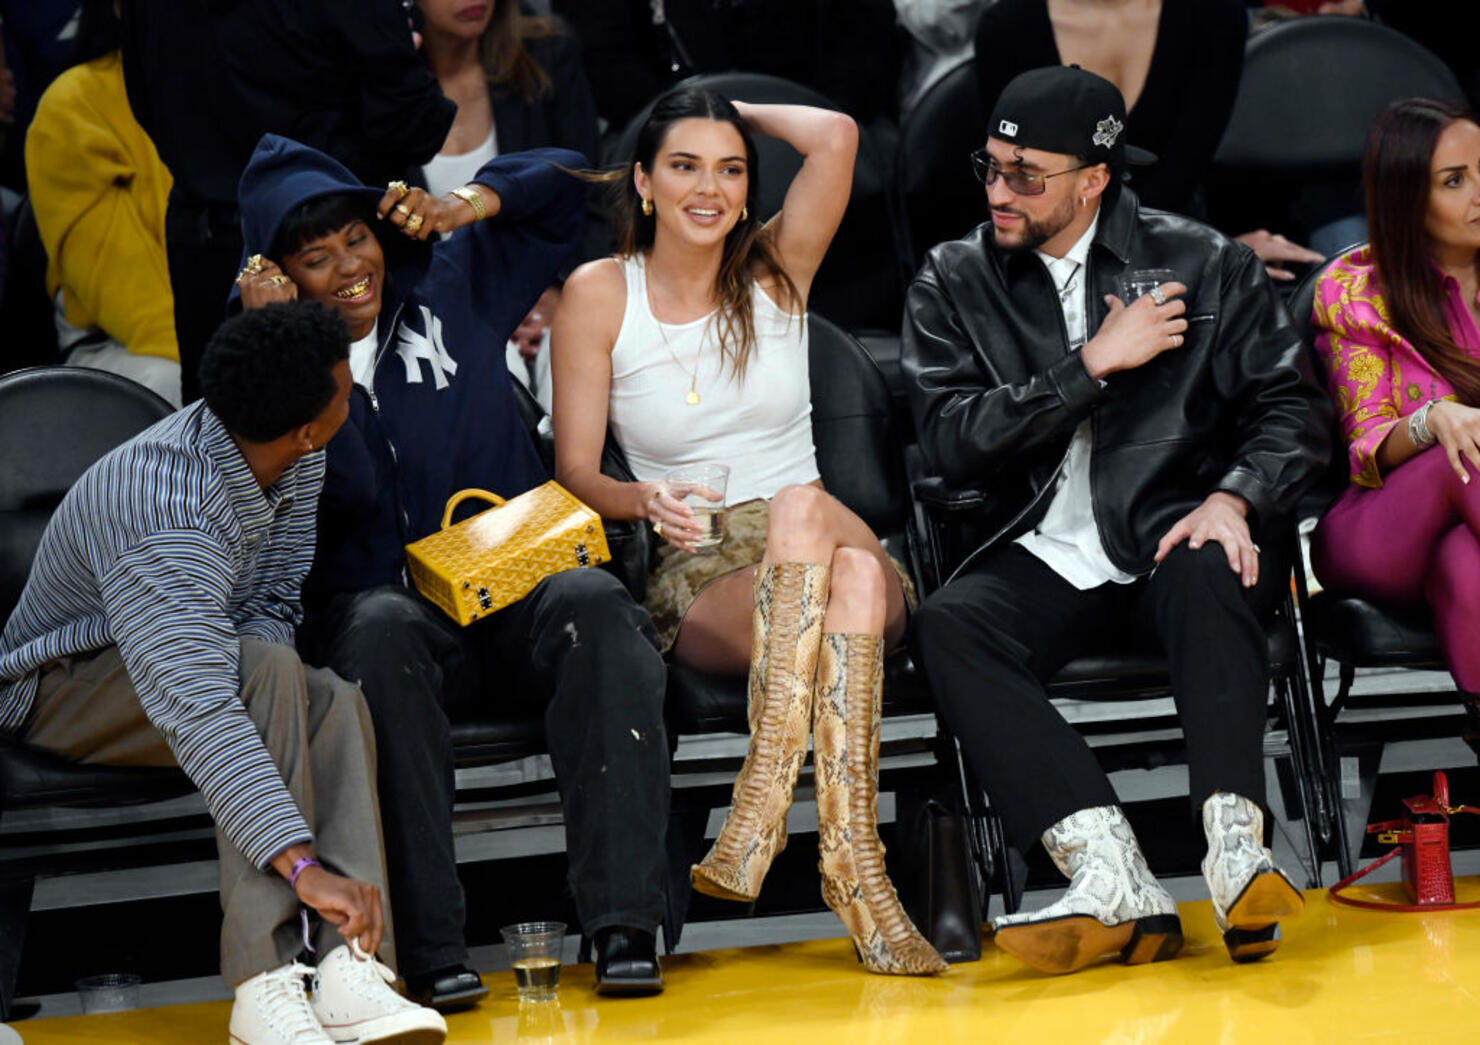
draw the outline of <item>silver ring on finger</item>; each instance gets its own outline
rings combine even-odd
[[[1170,335],[1173,349],[1181,346],[1183,342],[1183,335],[1176,333]]]
[[[1148,293],[1157,306],[1161,306],[1166,304],[1166,299],[1164,293],[1159,285],[1153,287]]]

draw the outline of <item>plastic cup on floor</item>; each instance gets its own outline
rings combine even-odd
[[[109,973],[78,979],[75,984],[79,998],[82,1014],[91,1014],[124,1011],[138,1008],[141,976],[130,973]]]
[[[505,926],[500,931],[508,950],[521,1001],[546,1001],[557,997],[561,961],[561,954],[566,925],[559,922],[528,922]]]

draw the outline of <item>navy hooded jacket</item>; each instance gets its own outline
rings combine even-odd
[[[356,384],[347,421],[328,445],[326,479],[320,504],[317,551],[303,595],[310,610],[330,596],[405,582],[405,545],[437,530],[448,498],[464,488],[478,487],[511,499],[548,478],[516,407],[505,362],[506,341],[574,250],[582,232],[585,184],[556,165],[578,170],[585,160],[570,150],[543,149],[497,157],[483,166],[472,180],[498,193],[502,205],[494,218],[464,226],[433,246],[386,242],[403,235],[392,226],[371,219],[386,246],[387,266],[371,392]],[[384,190],[367,188],[332,158],[287,138],[264,135],[240,181],[239,196],[246,254],[267,253],[284,218],[298,205],[320,196],[346,192],[363,195],[372,208]],[[466,513],[486,507],[475,502]]]

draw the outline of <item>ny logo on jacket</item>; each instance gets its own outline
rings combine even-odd
[[[436,389],[440,391],[449,386],[448,378],[456,374],[459,365],[446,350],[442,335],[442,321],[425,305],[418,305],[425,333],[418,333],[405,324],[401,326],[396,352],[406,368],[406,380],[408,384],[420,384],[423,379],[419,361],[424,360],[429,364]]]

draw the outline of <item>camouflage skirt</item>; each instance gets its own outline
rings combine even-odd
[[[726,575],[757,565],[764,555],[770,503],[762,498],[725,508],[723,515],[723,539],[717,547],[689,553],[663,541],[657,553],[658,563],[649,578],[644,605],[653,619],[663,653],[671,649],[688,609],[706,587]],[[912,612],[918,603],[914,586],[903,566],[891,557],[890,561],[902,582],[907,608]]]

